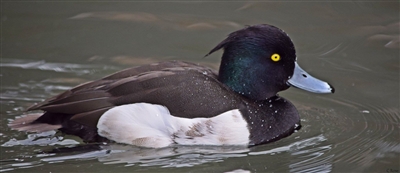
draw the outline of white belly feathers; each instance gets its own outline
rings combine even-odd
[[[124,105],[113,108],[104,113],[99,120],[97,126],[99,135],[116,142],[121,143],[145,147],[162,148],[173,144],[188,145],[248,145],[250,133],[247,126],[247,122],[243,119],[241,114],[237,109],[228,111],[211,118],[195,118],[191,119],[187,118],[174,117],[165,106],[145,103],[136,103],[134,104]]]

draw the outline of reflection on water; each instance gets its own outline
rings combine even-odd
[[[7,2],[2,2],[2,42],[0,102],[1,106],[0,135],[0,172],[19,169],[28,172],[58,172],[62,169],[66,172],[94,172],[98,171],[117,172],[132,171],[155,172],[348,172],[384,172],[388,170],[399,172],[400,148],[399,59],[400,49],[399,42],[400,28],[398,2],[364,1],[328,2],[295,2],[291,1],[273,2],[212,2],[181,3],[143,2],[97,3],[93,2],[77,3],[60,2],[48,3]],[[22,114],[26,107],[81,83],[99,78],[124,68],[158,61],[174,59],[198,62],[218,69],[220,52],[206,58],[201,58],[229,33],[247,24],[268,23],[284,29],[295,42],[299,64],[313,75],[330,82],[337,89],[334,95],[315,95],[292,89],[279,93],[292,102],[298,109],[301,117],[302,129],[286,138],[269,144],[248,148],[232,147],[176,146],[160,149],[148,149],[116,144],[84,144],[75,137],[61,134],[54,131],[36,134],[27,134],[11,130],[6,126],[10,120]]]
[[[11,147],[21,145],[43,145],[64,146],[48,151],[41,151],[37,154],[30,155],[30,159],[16,158],[2,160],[2,171],[37,166],[49,163],[60,163],[72,160],[91,160],[95,159],[106,164],[122,164],[126,166],[131,166],[135,165],[147,167],[148,166],[156,166],[164,168],[173,167],[173,168],[186,167],[191,167],[202,164],[209,163],[221,162],[228,158],[235,158],[256,156],[269,155],[276,155],[278,158],[280,154],[288,153],[299,158],[291,161],[289,167],[291,172],[329,172],[332,167],[332,159],[333,155],[326,155],[332,147],[330,145],[317,146],[328,140],[322,135],[294,142],[288,145],[270,149],[265,151],[256,151],[252,152],[251,148],[236,146],[173,146],[165,148],[156,149],[148,148],[141,148],[133,146],[117,144],[102,144],[80,145],[76,141],[69,139],[64,139],[61,137],[55,137],[54,131],[44,133],[28,135],[28,139],[20,140],[12,139],[1,146],[6,147]]]
[[[238,157],[243,157],[247,155],[246,152],[250,149],[242,147],[226,147],[204,146],[181,146],[171,147],[159,149],[149,149],[137,148],[122,146],[115,146],[111,145],[111,152],[105,157],[98,158],[100,159],[98,160],[107,164],[114,164],[121,163],[129,165],[135,164],[139,164],[141,166],[149,166],[172,167],[189,167],[210,162],[218,162],[222,161],[227,158]]]
[[[54,131],[47,131],[49,132],[44,132],[40,133],[32,134],[27,135],[27,139],[19,140],[13,138],[1,145],[3,147],[23,146],[29,145],[33,145],[46,146],[51,145],[49,146],[60,145],[67,145],[80,144],[77,141],[69,139],[65,139],[61,136],[55,136],[56,132]]]

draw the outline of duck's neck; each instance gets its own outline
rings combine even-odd
[[[236,92],[250,99],[255,100],[265,100],[270,97],[274,96],[277,93],[272,93],[268,91],[267,87],[267,81],[263,80],[260,76],[263,67],[258,63],[252,61],[257,61],[257,53],[250,51],[237,51],[237,49],[225,49],[221,62],[219,73],[219,80],[231,89]],[[230,50],[235,50],[231,53]],[[260,65],[260,67],[257,66]]]

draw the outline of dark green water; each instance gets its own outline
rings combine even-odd
[[[399,1],[302,1],[244,2],[156,2],[46,1],[29,2],[25,1],[1,1],[1,48],[0,77],[1,81],[0,96],[0,171],[33,172],[212,172],[242,171],[246,172],[400,172],[400,167],[399,60],[399,36],[400,32]],[[295,42],[299,64],[312,75],[330,82],[336,88],[336,93],[331,95],[316,95],[292,88],[279,94],[294,103],[300,112],[303,128],[285,139],[272,143],[251,148],[186,146],[157,149],[146,149],[116,144],[93,146],[50,154],[46,152],[59,148],[71,148],[83,143],[75,136],[67,136],[54,132],[31,134],[10,130],[6,124],[16,116],[21,115],[26,107],[86,81],[93,80],[122,69],[152,62],[175,59],[195,62],[218,68],[221,51],[206,58],[201,58],[231,32],[252,24],[273,24],[285,30]]]

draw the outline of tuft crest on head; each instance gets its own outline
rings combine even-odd
[[[215,47],[207,54],[204,56],[206,57],[209,55],[222,48],[226,48],[227,46],[231,44],[236,43],[243,41],[258,40],[263,40],[268,41],[268,39],[276,41],[281,42],[284,44],[290,43],[294,50],[294,46],[288,35],[282,30],[274,26],[266,24],[259,24],[261,25],[246,26],[246,27],[242,29],[229,34],[227,38],[220,43]]]

